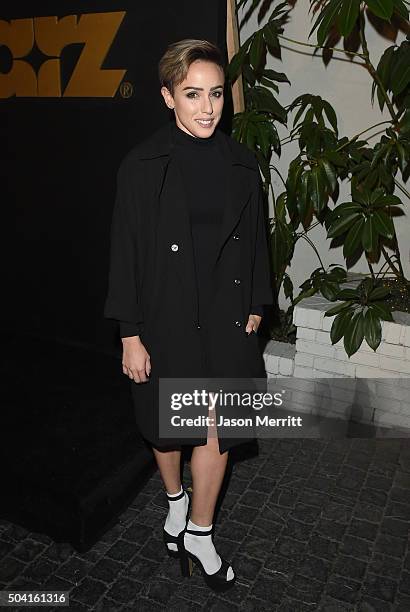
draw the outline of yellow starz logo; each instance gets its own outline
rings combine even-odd
[[[95,13],[65,16],[59,19],[55,16],[18,19],[9,21],[0,20],[0,44],[8,48],[13,58],[9,72],[0,74],[0,98],[19,97],[114,97],[125,74],[125,69],[105,69],[101,68],[125,15],[125,11],[119,12]],[[84,44],[82,51],[64,91],[62,91],[60,63],[62,50],[69,44]],[[37,73],[26,58],[33,49],[34,45],[47,57],[40,67]]]

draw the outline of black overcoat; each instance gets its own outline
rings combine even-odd
[[[261,181],[256,159],[252,152],[217,128],[215,135],[228,161],[227,194],[218,241],[215,245],[213,298],[207,320],[199,326],[197,294],[189,209],[173,155],[172,123],[161,128],[129,152],[121,163],[117,176],[117,192],[112,221],[108,291],[104,309],[104,317],[143,325],[140,337],[150,356],[152,369],[149,381],[142,384],[130,380],[138,428],[142,435],[155,446],[163,448],[184,444],[205,445],[207,432],[205,427],[195,430],[195,437],[189,440],[159,436],[158,379],[212,377],[228,378],[265,377],[264,363],[256,334],[247,335],[245,329],[252,304],[269,304],[273,303]],[[220,452],[244,442],[247,438],[230,438],[220,429],[219,442]],[[201,408],[197,413],[206,416],[209,409]]]

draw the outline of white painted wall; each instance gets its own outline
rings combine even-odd
[[[330,103],[335,109],[338,119],[339,136],[351,137],[369,127],[390,117],[387,111],[381,114],[376,98],[373,108],[370,100],[372,80],[363,68],[351,62],[344,53],[336,53],[326,68],[318,52],[314,58],[311,53],[315,50],[282,40],[282,61],[269,56],[268,67],[287,74],[291,84],[279,84],[280,89],[279,100],[284,107],[298,96],[304,93],[319,95]],[[316,31],[308,41],[309,32],[313,24],[307,0],[299,0],[290,14],[290,20],[285,27],[284,36],[303,42],[314,44],[316,40]],[[295,286],[295,296],[299,292],[298,287],[319,264],[317,257],[309,245],[301,239],[296,246],[295,255],[289,273]],[[403,207],[407,214],[396,221],[396,229],[402,256],[402,261],[406,276],[410,277],[410,213],[408,209],[410,203],[403,194]],[[334,263],[345,265],[341,248],[330,249],[325,230],[319,226],[308,234],[318,249],[325,266]],[[376,67],[384,49],[394,43],[381,37],[368,23],[366,33],[371,60]],[[299,149],[296,142],[283,146],[281,157],[273,156],[272,161],[286,180],[289,162],[297,155]],[[240,30],[240,41],[244,42],[258,26],[255,13],[251,18]],[[346,181],[341,186],[338,204],[350,198],[350,183]],[[367,273],[369,269],[363,256],[351,270]],[[275,195],[278,196],[283,190],[283,185],[273,171],[272,176]],[[287,131],[278,122],[277,127],[281,140],[287,135]],[[395,43],[399,45],[405,37],[400,31]],[[281,299],[281,307],[287,307],[288,303],[282,294]],[[376,139],[369,140],[369,144],[373,144],[381,137],[377,135]],[[376,132],[382,128],[376,128],[361,138]],[[401,198],[401,193],[396,189],[396,194]],[[239,16],[241,22],[244,11]]]

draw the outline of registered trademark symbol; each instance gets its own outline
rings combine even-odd
[[[130,82],[124,81],[123,81],[120,86],[120,93],[121,97],[126,98],[130,98],[133,94],[133,86]]]

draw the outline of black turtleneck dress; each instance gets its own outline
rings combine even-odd
[[[207,138],[195,137],[185,132],[174,123],[174,135],[175,157],[180,169],[190,216],[199,306],[199,321],[201,322],[206,315],[212,295],[211,273],[214,250],[217,241],[220,224],[226,199],[226,160],[216,141],[214,134]],[[120,336],[125,337],[138,335],[142,329],[140,325],[120,321]],[[251,314],[263,315],[263,305],[252,305]]]

